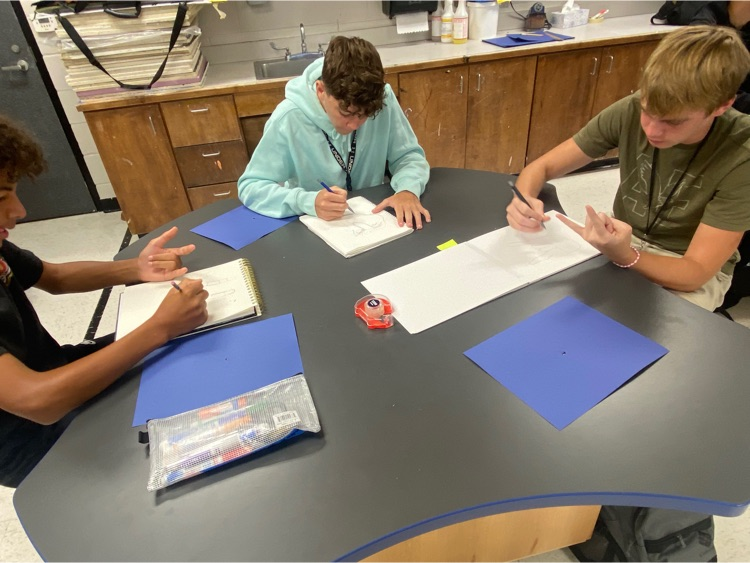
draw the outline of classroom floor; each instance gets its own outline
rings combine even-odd
[[[53,262],[76,260],[108,260],[119,251],[126,231],[125,224],[118,213],[97,213],[72,217],[22,224],[11,232],[9,240],[34,252],[45,260]],[[43,323],[53,336],[61,343],[76,343],[84,338],[100,297],[100,292],[70,296],[51,296],[32,288],[29,295]],[[618,180],[618,170],[615,168],[571,176],[555,181],[562,206],[571,217],[580,221],[584,216],[583,205],[588,203],[598,210],[610,211]],[[29,561],[41,561],[28,539],[15,513],[12,502],[12,490],[0,486],[0,562]],[[750,561],[750,510],[738,518],[716,518],[716,545],[720,561]],[[121,288],[114,288],[102,315],[96,336],[112,333],[115,326],[117,297]],[[746,299],[730,311],[736,322],[750,328],[750,299]],[[526,561],[576,561],[568,550],[559,550],[526,559]]]

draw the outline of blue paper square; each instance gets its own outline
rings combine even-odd
[[[278,317],[207,331],[173,341],[149,355],[144,363],[132,426],[146,424],[149,419],[166,417],[209,405],[265,386],[303,372],[302,364],[293,316],[289,314]]]
[[[465,355],[558,429],[562,429],[588,411],[640,371],[667,353],[667,349],[569,296],[560,301],[466,351]]]
[[[296,216],[280,219],[268,217],[257,213],[241,205],[190,230],[197,234],[227,245],[236,251],[294,220]]]

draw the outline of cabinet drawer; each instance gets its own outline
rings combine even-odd
[[[194,210],[219,200],[224,199],[237,198],[238,194],[237,181],[232,182],[192,188],[187,189],[187,193],[192,209]]]
[[[176,161],[186,187],[202,186],[228,182],[236,182],[244,170],[248,162],[247,152],[244,144],[241,140],[222,143],[216,143],[191,147],[178,148],[174,150]]]
[[[275,108],[285,98],[285,86],[279,87],[267,90],[259,90],[235,94],[235,100],[237,113],[240,118],[268,114],[272,113]]]
[[[227,141],[238,140],[242,138],[232,95],[226,95],[162,103],[160,105],[173,147],[182,147]]]

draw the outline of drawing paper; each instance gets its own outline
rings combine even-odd
[[[206,322],[190,332],[198,332],[222,324],[248,317],[262,315],[260,297],[249,261],[243,258],[201,270],[189,272],[175,281],[185,278],[201,279],[205,290],[209,293],[207,304],[208,318]],[[137,328],[154,314],[167,294],[172,288],[171,282],[147,282],[127,287],[120,296],[116,329],[116,341]]]
[[[465,355],[558,429],[564,428],[603,400],[635,375],[667,353],[667,349],[571,297],[567,297],[468,350]]]
[[[348,258],[412,233],[413,229],[404,225],[399,227],[396,218],[385,210],[375,214],[371,213],[376,205],[363,197],[359,196],[350,198],[347,203],[354,213],[347,210],[341,218],[333,221],[326,221],[317,217],[306,215],[301,216],[299,220],[340,254]]]
[[[412,334],[425,330],[501,296],[596,256],[599,252],[553,215],[557,212],[548,212],[553,219],[545,223],[547,229],[534,233],[524,233],[508,227],[496,230],[458,245],[438,252],[425,258],[362,282],[368,292],[386,295],[394,306],[394,317]]]

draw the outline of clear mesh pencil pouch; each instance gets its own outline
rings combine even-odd
[[[317,432],[321,429],[318,416],[304,376],[299,374],[262,388],[204,407],[169,417],[148,421],[148,437],[150,456],[150,473],[147,487],[149,491],[157,490],[204,472],[304,432]]]

